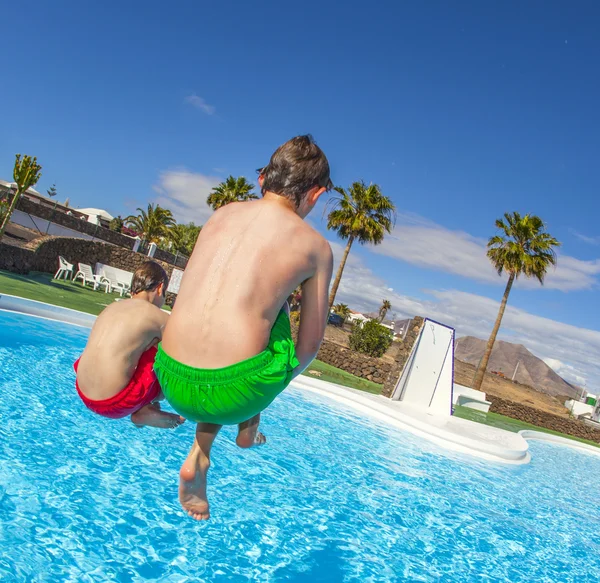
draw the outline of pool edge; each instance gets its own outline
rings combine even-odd
[[[377,402],[377,397],[339,385],[300,375],[292,382],[296,387],[316,393],[346,405],[364,414],[379,418],[392,426],[423,438],[445,449],[504,464],[519,465],[529,463],[531,458],[528,449],[527,440],[543,440],[600,456],[600,448],[558,436],[532,430],[523,430],[514,435],[519,435],[525,446],[516,449],[487,444],[472,438],[453,434],[438,427],[426,424],[416,418],[399,411],[387,410],[383,402]],[[0,311],[19,313],[42,319],[61,322],[76,326],[90,329],[98,316],[68,308],[0,292]],[[466,420],[460,421],[484,427],[478,423]]]
[[[85,328],[91,328],[96,319],[95,315],[39,301],[12,295],[0,292],[0,310],[10,312],[19,313],[43,319],[57,321]]]
[[[447,450],[468,455],[491,462],[507,465],[521,465],[529,463],[531,459],[527,442],[521,435],[490,427],[490,433],[497,435],[501,432],[508,435],[517,447],[505,447],[464,435],[457,434],[435,425],[425,423],[417,417],[409,415],[407,411],[395,410],[388,406],[387,399],[380,402],[360,392],[328,382],[305,377],[297,377],[292,384],[297,388],[315,393],[345,405],[361,413],[383,421],[392,426],[422,438]],[[473,429],[480,433],[487,427],[475,422],[460,419],[459,423],[465,422],[472,425]],[[443,423],[455,423],[454,417],[443,418]],[[439,421],[442,416],[430,416]]]

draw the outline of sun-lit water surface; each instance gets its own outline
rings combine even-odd
[[[233,429],[225,429],[215,445],[210,479],[211,521],[197,524],[181,512],[177,499],[177,472],[193,438],[192,423],[173,431],[137,430],[130,422],[103,420],[85,409],[74,392],[72,364],[84,345],[88,330],[0,311],[0,581],[270,581],[317,582],[324,581],[497,582],[596,582],[600,580],[600,514],[598,507],[600,459],[564,448],[532,442],[532,464],[518,467],[492,465],[447,453],[406,433],[363,419],[347,409],[291,388],[263,416],[269,443],[259,450],[243,451],[236,449]]]

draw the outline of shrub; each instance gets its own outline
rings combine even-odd
[[[349,340],[350,347],[355,351],[367,354],[374,357],[381,357],[391,345],[393,338],[392,332],[387,328],[375,320],[370,320],[361,325],[356,323],[353,327]]]
[[[124,222],[122,218],[118,216],[112,219],[109,224],[109,229],[116,232],[121,233],[124,226]]]

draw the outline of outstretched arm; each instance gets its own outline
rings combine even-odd
[[[302,373],[314,359],[317,354],[323,339],[328,317],[328,297],[333,265],[333,258],[331,248],[327,242],[323,241],[317,256],[317,263],[314,275],[305,281],[302,285],[302,305],[300,315],[300,321],[296,354],[300,364],[294,371],[294,378]]]

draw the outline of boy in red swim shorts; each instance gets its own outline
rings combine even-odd
[[[157,347],[169,315],[160,309],[164,304],[168,278],[167,274],[159,264],[148,261],[136,270],[132,279],[131,292],[132,298],[111,304],[99,316],[93,326],[84,352],[74,365],[76,373],[76,389],[84,404],[92,411],[107,418],[118,419],[131,415],[131,420],[135,425],[163,428],[174,428],[185,421],[182,417],[161,410],[158,401],[164,398],[153,369]]]

